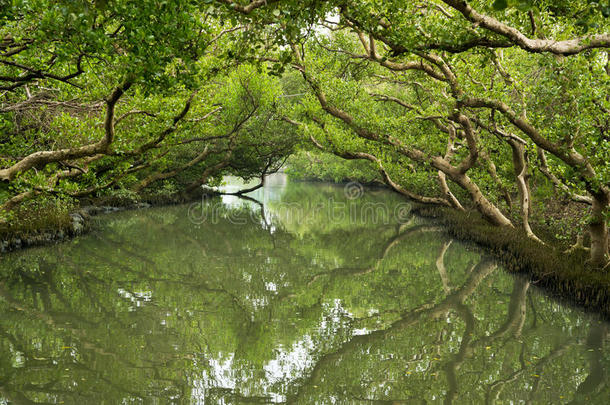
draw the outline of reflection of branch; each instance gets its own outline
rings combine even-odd
[[[505,335],[508,331],[513,331],[513,336],[517,338],[520,334],[525,320],[525,313],[527,293],[529,282],[521,278],[515,278],[515,280],[508,313],[508,320],[498,331],[486,338],[471,342],[473,333],[475,320],[469,308],[462,305],[457,305],[454,309],[459,316],[464,320],[466,327],[460,346],[459,352],[447,363],[446,368],[447,376],[449,387],[445,403],[449,404],[453,402],[458,392],[457,371],[459,367],[466,357],[471,355],[475,346],[482,346],[490,343],[490,341]],[[487,403],[489,403],[493,393],[493,398],[496,399],[504,385],[515,380],[526,370],[526,366],[522,364],[522,369],[515,372],[505,379],[496,381],[489,385],[489,390],[486,395]]]
[[[543,358],[536,364],[535,369],[536,373],[539,377],[536,378],[530,393],[530,400],[539,388],[542,378],[542,372],[546,364],[550,362],[554,359],[560,356],[570,347],[574,344],[580,342],[573,340],[567,341],[551,351],[548,355]]]
[[[187,286],[199,291],[203,290],[207,292],[224,294],[230,298],[233,303],[244,315],[244,319],[248,319],[249,311],[243,306],[238,297],[233,294],[224,288],[216,288],[209,286],[207,280],[198,279],[190,283],[186,282],[185,280],[194,278],[186,274],[182,274],[182,278],[178,280],[167,278],[158,278],[150,276],[152,266],[156,265],[155,262],[144,256],[130,252],[135,257],[148,264],[148,270],[138,270],[130,266],[124,264],[120,261],[116,261],[111,258],[99,254],[93,250],[89,250],[88,254],[108,263],[114,267],[119,268],[128,273],[133,273],[137,275],[140,280],[146,280],[152,282],[162,282],[170,284],[177,284],[184,287]],[[122,246],[123,251],[124,247],[135,243],[132,239],[128,242],[113,242],[114,244]],[[99,242],[106,242],[110,240],[106,238]]]
[[[400,233],[391,238],[386,244],[379,257],[374,264],[368,267],[341,267],[318,273],[311,278],[307,284],[309,286],[322,276],[329,275],[333,278],[337,276],[354,276],[367,274],[376,270],[387,255],[398,243],[407,237],[426,232],[438,232],[442,231],[442,228],[437,226],[423,225],[410,228],[403,233]]]
[[[302,389],[309,384],[320,378],[320,375],[325,366],[332,364],[345,353],[359,346],[368,345],[372,344],[375,340],[383,338],[389,334],[406,328],[419,322],[423,319],[431,319],[439,317],[463,302],[467,297],[471,295],[481,282],[490,274],[494,271],[497,265],[489,258],[483,258],[463,285],[463,286],[456,290],[444,300],[437,304],[425,304],[417,308],[403,312],[402,316],[391,324],[388,328],[374,331],[366,335],[356,335],[342,345],[335,351],[322,356],[315,364],[306,380],[298,388],[294,395],[288,395],[287,402],[291,403],[297,402],[302,393]]]
[[[438,255],[436,262],[436,266],[440,276],[442,282],[443,288],[446,293],[450,293],[449,280],[444,263],[445,254],[453,241],[452,239],[444,242]]]
[[[9,404],[13,402],[17,404],[36,405],[40,405],[53,404],[50,402],[37,402],[33,401],[26,397],[23,393],[19,392],[10,392],[6,389],[4,385],[0,385],[0,394],[2,394],[2,398],[5,398],[9,400]]]
[[[276,233],[271,231],[271,224],[267,220],[264,204],[258,200],[254,198],[241,194],[237,194],[236,196],[241,199],[246,200],[252,202],[257,205],[260,209],[261,220],[263,221],[264,225],[264,229],[267,230],[273,244],[274,249],[277,248],[275,234]]]
[[[527,293],[530,283],[527,279],[518,276],[514,281],[514,285],[509,305],[508,314],[508,319],[501,329],[492,335],[492,337],[500,336],[510,331],[513,337],[518,338],[521,334],[521,332],[525,323],[526,315],[526,303]]]
[[[52,330],[58,329],[58,323],[54,317],[38,310],[24,305],[11,297],[4,287],[4,282],[0,282],[0,298],[17,311],[22,311],[32,317],[39,320],[50,327]],[[72,337],[77,337],[82,343],[84,349],[91,350],[99,354],[109,356],[129,367],[134,367],[136,365],[119,356],[115,353],[106,351],[103,347],[99,347],[97,343],[86,338],[87,334],[85,330],[72,326],[72,324],[68,322],[61,322],[61,329],[69,331]]]
[[[448,387],[447,394],[445,401],[446,404],[451,404],[457,395],[459,390],[458,388],[457,373],[461,365],[470,353],[470,344],[475,328],[475,319],[470,309],[462,303],[459,303],[453,308],[458,315],[464,320],[465,328],[460,345],[459,351],[455,354],[451,360],[447,362],[445,369],[447,376]]]
[[[575,399],[570,403],[580,403],[590,399],[591,394],[602,392],[604,387],[607,383],[607,371],[602,361],[604,346],[608,332],[608,325],[605,323],[592,325],[586,341],[586,345],[587,349],[590,353],[590,371],[588,376],[579,385],[577,389]]]

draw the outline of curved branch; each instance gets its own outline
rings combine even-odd
[[[234,10],[240,13],[245,14],[249,14],[256,9],[272,4],[277,2],[281,0],[252,0],[249,4],[245,5],[241,5],[231,0],[220,0]]]
[[[326,96],[320,85],[309,73],[305,68],[301,54],[296,45],[292,44],[292,48],[296,61],[296,67],[313,90],[323,110],[342,121],[355,133],[362,138],[382,143],[393,147],[400,153],[414,161],[429,165],[444,172],[453,181],[469,193],[477,209],[490,223],[496,225],[513,227],[511,221],[492,203],[487,199],[478,186],[471,178],[457,169],[441,156],[431,156],[427,153],[414,147],[405,145],[402,141],[390,135],[381,135],[357,124],[350,114],[328,103]],[[448,78],[453,75],[448,66],[440,65],[442,69]],[[472,142],[469,140],[469,147]]]
[[[70,148],[53,151],[41,151],[30,154],[15,164],[8,168],[0,170],[0,180],[9,181],[13,180],[19,173],[26,171],[34,167],[38,167],[46,165],[50,163],[100,154],[107,154],[114,139],[115,134],[114,121],[115,107],[118,101],[121,97],[132,85],[132,81],[127,81],[115,88],[111,94],[106,100],[106,115],[104,123],[104,127],[105,135],[100,141],[90,144],[75,148]]]
[[[369,153],[361,152],[357,152],[339,151],[334,147],[329,151],[310,134],[308,135],[312,143],[319,149],[325,152],[329,152],[344,159],[351,160],[359,159],[363,160],[367,160],[376,164],[377,165],[385,183],[395,191],[414,201],[426,204],[442,205],[447,206],[452,206],[445,198],[430,197],[422,196],[406,189],[399,184],[392,180],[379,158]],[[284,118],[284,120],[295,125],[300,125],[302,124],[288,118]],[[322,126],[319,122],[315,122],[320,126]]]
[[[474,9],[464,0],[441,0],[446,4],[458,11],[469,21],[487,30],[504,37],[517,46],[529,52],[537,53],[548,52],[560,55],[570,55],[577,54],[587,49],[600,48],[610,48],[610,34],[603,34],[566,40],[532,39],[528,37],[520,31],[494,18],[478,12]]]

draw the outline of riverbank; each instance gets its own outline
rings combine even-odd
[[[155,206],[161,206],[174,205],[196,200],[203,197],[203,193],[186,198],[182,195],[171,195],[159,194],[143,196],[136,201],[130,198],[107,198],[83,199],[69,210],[48,208],[40,210],[31,210],[25,213],[25,217],[20,220],[7,224],[0,224],[0,254],[30,247],[47,245],[64,241],[85,234],[91,230],[93,217],[125,210],[143,209]],[[209,197],[215,194],[208,193]]]
[[[545,290],[550,295],[579,306],[589,311],[600,313],[604,317],[610,320],[610,272],[593,269],[587,264],[588,256],[586,250],[578,249],[568,253],[560,243],[543,245],[529,239],[521,229],[500,228],[492,226],[474,211],[462,212],[443,207],[433,207],[415,204],[412,210],[414,214],[433,220],[443,226],[450,235],[460,240],[473,242],[489,251],[502,262],[506,270],[512,273],[524,274],[537,286]]]
[[[53,220],[38,229],[34,229],[17,223],[13,232],[10,232],[10,228],[4,229],[0,238],[0,253],[7,253],[12,251],[35,246],[41,246],[64,241],[84,234],[91,230],[91,220],[94,216],[111,213],[126,209],[133,209],[146,208],[152,205],[144,203],[139,203],[132,206],[121,207],[105,206],[84,206],[75,211],[65,215],[60,214]]]

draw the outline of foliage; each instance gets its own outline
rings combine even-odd
[[[539,243],[534,224],[553,221],[531,199],[551,200],[557,193],[582,205],[575,222],[589,224],[592,266],[605,267],[608,260],[608,220],[610,216],[609,77],[610,21],[607,1],[483,0],[363,1],[224,0],[78,1],[7,1],[0,15],[0,87],[3,91],[0,112],[0,168],[2,211],[8,212],[25,201],[51,195],[78,198],[129,191],[138,194],[172,191],[184,197],[230,173],[250,180],[278,170],[297,147],[293,173],[303,176],[303,156],[314,156],[311,148],[352,161],[343,166],[329,160],[313,175],[336,180],[374,178],[367,167],[398,192],[421,203],[477,209],[492,225],[523,228],[529,238]]]
[[[342,182],[355,181],[365,184],[369,184],[381,181],[380,177],[373,165],[368,162],[356,161],[347,161],[328,153],[302,150],[290,156],[287,162],[286,172],[292,178],[302,180],[315,180],[328,181],[337,183]]]

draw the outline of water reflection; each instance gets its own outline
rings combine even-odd
[[[0,403],[360,403],[605,403],[608,398],[608,325],[542,296],[527,281],[499,271],[495,262],[477,249],[446,238],[438,228],[416,218],[398,218],[390,214],[402,201],[383,191],[370,191],[357,200],[347,200],[340,186],[273,183],[251,195],[254,200],[224,199],[215,221],[191,222],[185,206],[119,213],[102,218],[98,232],[64,244],[7,255],[1,261],[0,280]],[[387,215],[334,218],[326,205],[342,203],[345,211],[383,202],[388,206]]]

